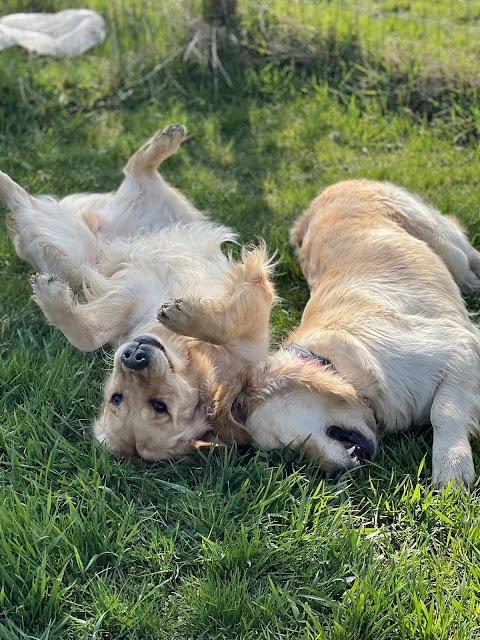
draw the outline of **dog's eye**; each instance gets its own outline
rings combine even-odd
[[[117,406],[121,403],[123,398],[122,394],[118,393],[114,393],[111,397],[111,403],[116,406]]]
[[[165,413],[168,411],[167,406],[164,401],[155,400],[151,400],[151,404],[153,408],[156,413]]]

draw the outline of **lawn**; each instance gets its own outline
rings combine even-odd
[[[206,457],[189,467],[173,463],[151,469],[115,460],[94,444],[90,431],[110,353],[81,354],[47,323],[30,298],[29,267],[17,258],[6,233],[2,209],[0,229],[0,640],[7,640],[291,638],[305,640],[480,639],[480,489],[434,492],[430,485],[432,432],[416,430],[384,441],[375,462],[335,482],[325,479],[312,464],[277,453]],[[224,71],[211,63],[209,41],[187,48],[197,29],[195,17],[201,3],[146,0],[88,0],[82,4],[103,12],[109,29],[106,43],[70,62],[34,56],[15,48],[0,53],[0,168],[32,192],[62,195],[75,191],[115,189],[127,156],[154,131],[176,121],[186,124],[192,136],[162,168],[163,175],[213,218],[237,228],[244,242],[263,236],[280,258],[275,281],[282,300],[274,310],[271,343],[281,341],[298,321],[308,293],[287,238],[289,226],[322,187],[344,178],[365,177],[388,180],[419,193],[443,211],[458,215],[474,243],[480,233],[478,193],[480,108],[477,102],[480,1],[460,3],[455,12],[447,2],[393,2],[319,3],[276,1],[261,8],[259,3],[239,0],[242,47],[219,49]],[[66,0],[3,0],[0,13],[74,6]],[[480,446],[475,446],[475,460],[480,470]],[[469,299],[470,309],[479,310],[478,301]]]

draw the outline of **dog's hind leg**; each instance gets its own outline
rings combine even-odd
[[[443,238],[438,238],[433,248],[437,254],[441,257],[461,291],[465,295],[469,295],[480,289],[480,253],[464,239],[464,247]]]
[[[393,185],[387,184],[382,184],[381,200],[386,206],[388,212],[387,216],[413,236],[428,244],[444,262],[463,294],[468,294],[480,289],[480,253],[470,244],[462,227],[454,216],[443,215],[437,210],[423,202],[421,198]]]
[[[158,132],[131,157],[124,168],[125,178],[106,210],[102,230],[110,238],[117,236],[135,236],[153,234],[167,226],[181,222],[186,223],[205,218],[181,193],[167,183],[157,171],[158,166],[176,151],[186,135],[186,128],[182,125],[172,125]]]
[[[480,288],[480,254],[470,243],[462,226],[454,216],[443,215],[430,207],[426,207],[432,225],[430,229],[423,227],[424,240],[443,260],[463,294],[471,294]]]
[[[82,285],[82,269],[95,263],[96,249],[94,235],[82,219],[66,213],[55,199],[46,197],[34,197],[29,194],[6,174],[0,171],[0,200],[4,202],[10,211],[7,215],[7,227],[19,257],[28,262],[36,269],[50,273],[69,282],[70,286],[77,288]]]
[[[134,153],[127,163],[124,169],[124,173],[138,180],[157,177],[157,169],[162,162],[170,156],[174,154],[180,145],[185,139],[187,133],[186,128],[182,125],[170,125],[161,131],[157,131],[144,145]]]
[[[463,294],[470,294],[480,289],[480,252],[475,249],[470,243],[467,238],[464,230],[456,218],[452,216],[443,216],[442,218],[448,230],[445,234],[445,245],[440,248],[440,254],[449,268]],[[456,262],[460,259],[460,265],[464,264],[465,258],[467,262],[467,267],[461,270],[456,279],[452,269],[449,265],[452,261]],[[460,251],[461,256],[457,255]]]

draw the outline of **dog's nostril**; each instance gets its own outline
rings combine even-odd
[[[138,343],[134,342],[126,346],[121,355],[121,362],[126,368],[137,371],[144,369],[149,366],[149,355],[145,349]]]

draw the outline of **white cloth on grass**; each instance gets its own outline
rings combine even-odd
[[[67,9],[56,13],[22,13],[6,15],[0,19],[0,50],[16,45],[22,46],[30,51],[41,54],[55,56],[73,56],[80,55],[92,47],[102,43],[105,39],[105,22],[102,16],[93,10],[83,9]]]

